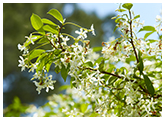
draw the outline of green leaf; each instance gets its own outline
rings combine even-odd
[[[62,70],[58,67],[60,66],[56,66],[54,70],[57,74]]]
[[[47,59],[47,55],[44,54],[38,57],[37,61],[36,62],[39,62],[39,63],[37,67],[36,71],[42,71],[43,67],[44,67]],[[40,62],[39,62],[40,61]]]
[[[140,15],[137,15],[133,18],[136,19],[140,17]]]
[[[93,52],[97,52],[102,50],[102,47],[93,47]]]
[[[39,40],[40,41],[36,43],[39,44],[40,44],[48,42],[48,39],[47,38],[43,38]]]
[[[103,71],[104,65],[104,61],[105,63],[104,58],[99,65],[99,70],[100,72]]]
[[[82,65],[88,67],[93,67],[93,63],[90,61],[87,62]]]
[[[126,62],[129,64],[131,61],[135,61],[136,59],[134,55],[130,55],[129,58],[126,58]]]
[[[62,23],[63,23],[63,18],[60,12],[59,11],[55,9],[52,9],[47,13],[51,15]]]
[[[119,26],[115,26],[113,33],[115,32],[118,27]]]
[[[44,32],[43,26],[38,30],[37,30],[39,34],[43,35],[44,37],[45,33],[45,30]]]
[[[114,21],[117,23],[127,20],[124,18],[118,18]]]
[[[110,77],[109,82],[108,80],[108,85],[112,85],[118,78],[114,76]]]
[[[125,3],[121,6],[129,10],[132,8],[133,4],[131,3]]]
[[[32,25],[35,30],[39,30],[43,25],[41,18],[37,15],[33,13],[30,19],[31,21],[31,23]]]
[[[143,72],[144,66],[143,64],[143,61],[141,55],[142,55],[140,50],[138,50],[138,56],[139,62],[138,67],[140,71],[140,76]]]
[[[42,21],[43,23],[55,26],[59,26],[57,25],[48,19],[43,18]]]
[[[145,83],[147,87],[147,89],[152,96],[154,96],[155,90],[153,86],[151,81],[148,76],[143,74],[143,75],[145,82]]]
[[[89,104],[87,103],[83,103],[82,105],[81,103],[80,109],[82,113],[86,113],[85,112],[87,109]]]
[[[158,42],[158,40],[149,39],[146,41],[149,41],[151,43]]]
[[[105,58],[102,57],[100,57],[95,61],[94,66],[96,65],[97,62],[98,64]]]
[[[124,9],[119,9],[118,12],[123,12],[127,10]]]
[[[71,87],[69,86],[71,85],[63,85],[58,89],[61,91],[65,90]]]
[[[154,27],[152,26],[143,26],[143,28],[142,28],[137,32],[146,31],[150,31],[155,32],[156,31]]]
[[[71,83],[76,79],[73,77],[71,77],[70,82],[71,87],[72,89],[75,83]]]
[[[58,49],[56,49],[55,48],[54,53],[56,56],[60,55],[62,51]]]
[[[67,69],[63,64],[62,62],[61,65],[62,63],[61,75],[65,82],[66,82],[66,78],[67,78],[70,67],[70,64],[68,62]]]
[[[53,61],[48,61],[48,64],[47,62],[45,68],[48,73],[49,71],[49,70]]]
[[[149,32],[145,34],[144,39],[144,40],[150,35],[154,33],[156,31],[151,31],[153,32]]]
[[[54,28],[49,25],[44,25],[43,28],[44,30],[55,34],[57,35],[58,34],[58,30]]]
[[[41,55],[41,53],[45,52],[45,50],[41,49],[36,49],[32,51],[29,56],[28,59],[31,60]]]
[[[109,68],[105,71],[112,73],[111,72],[116,68],[114,64],[109,64]]]

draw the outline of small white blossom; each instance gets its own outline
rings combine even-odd
[[[18,48],[19,50],[23,51],[24,54],[29,53],[28,49],[23,45],[18,44]],[[24,50],[24,51],[23,51]]]
[[[33,81],[35,84],[37,88],[36,91],[37,89],[39,95],[41,93],[41,89],[42,89],[46,88],[46,92],[49,92],[49,88],[53,90],[54,88],[53,83],[57,82],[52,80],[52,75],[47,76],[47,73],[45,77],[43,77],[44,80],[40,82],[34,81]]]
[[[24,71],[26,69],[24,68],[28,66],[26,65],[22,56],[18,56],[22,59],[20,60],[18,60],[20,64],[19,63],[18,67],[22,67],[21,70],[22,71]]]
[[[161,21],[161,17],[162,16],[158,15],[156,17],[156,22],[160,22]]]
[[[84,32],[82,28],[80,28],[80,31],[77,31],[76,29],[75,33],[80,35],[76,38],[79,39],[83,38],[82,39],[88,38],[87,37],[87,33],[86,35],[87,31],[85,30]]]
[[[37,70],[37,65],[40,63],[36,63],[34,64],[33,64],[30,66],[31,68],[28,72],[32,71],[33,73],[36,68]]]
[[[42,75],[39,70],[38,72],[37,72],[34,74],[32,79],[40,79]]]
[[[91,26],[92,33],[95,37],[96,33],[95,35],[93,24]]]
[[[67,45],[67,43],[66,42],[70,40],[68,37],[69,36],[64,37],[66,38],[62,37],[63,42],[60,44]]]
[[[32,44],[34,44],[33,39],[37,39],[37,37],[32,37],[32,34],[30,34],[30,37],[26,36],[24,37],[28,39],[27,43],[28,42],[31,41]]]

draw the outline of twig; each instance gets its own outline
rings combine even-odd
[[[111,75],[119,78],[123,78],[123,77],[109,72],[104,71],[100,71],[100,73]],[[86,67],[83,69],[88,69],[94,71],[98,71],[96,69],[90,68],[86,68]],[[77,67],[81,69],[83,68]]]
[[[139,61],[136,50],[135,51],[135,47],[133,43],[133,39],[132,26],[132,18],[130,10],[129,9],[130,20],[130,24],[129,22],[130,26],[131,38],[130,37],[131,41],[130,42],[132,45],[134,52],[137,62],[138,64],[139,62]]]
[[[58,38],[58,42],[63,52],[64,51],[65,51],[62,46],[60,40],[60,33],[63,26],[63,24],[59,29]]]
[[[58,48],[55,46],[54,45],[51,41],[47,38],[52,46],[56,49]]]

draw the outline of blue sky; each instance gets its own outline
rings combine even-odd
[[[133,10],[135,14],[140,14],[140,17],[141,23],[144,19],[144,25],[149,25],[153,26],[156,25],[156,20],[155,22],[156,15],[160,15],[161,10],[162,8],[162,4],[160,3],[133,3],[133,7],[132,10]],[[101,18],[106,16],[107,15],[109,14],[107,13],[116,12],[114,11],[118,8],[118,4],[114,3],[78,3],[78,6],[82,9],[86,11],[88,13],[95,11],[97,15]],[[158,38],[157,37],[157,34],[156,33],[150,36],[148,37],[154,39]],[[141,33],[140,32],[139,37],[141,37],[145,34],[143,33]],[[117,15],[117,12],[116,13]]]

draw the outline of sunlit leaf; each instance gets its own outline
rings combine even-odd
[[[52,9],[47,13],[51,15],[62,23],[63,23],[63,18],[60,12],[59,11],[55,9]]]
[[[143,26],[143,28],[142,28],[137,32],[146,31],[150,31],[155,32],[156,31],[154,27],[152,26]]]
[[[140,17],[140,15],[137,15],[133,18],[136,19]]]
[[[42,49],[36,49],[32,51],[28,58],[30,60],[31,60],[39,56],[40,56],[41,52],[42,53],[46,51]]]
[[[43,25],[41,18],[37,15],[33,13],[30,19],[31,21],[31,23],[32,25],[35,30],[39,30]]]
[[[58,89],[61,91],[65,90],[71,87],[69,86],[71,85],[63,85]]]
[[[42,21],[43,23],[55,26],[59,26],[57,25],[48,19],[43,18]]]
[[[90,61],[87,62],[82,65],[88,67],[93,67],[93,63]]]
[[[144,40],[150,35],[154,33],[155,31],[151,32],[149,32],[145,34],[144,39]]]
[[[125,3],[121,6],[129,10],[132,8],[133,4],[131,3]]]
[[[49,25],[44,25],[43,28],[44,30],[55,34],[58,34],[58,30],[54,28]]]
[[[93,50],[95,52],[101,51],[102,49],[102,47],[94,47]]]
[[[89,104],[87,103],[83,103],[82,105],[81,103],[80,109],[82,113],[86,113],[85,112],[87,109]]]
[[[105,58],[102,57],[100,57],[95,61],[94,66],[96,65],[97,62],[98,64]]]

